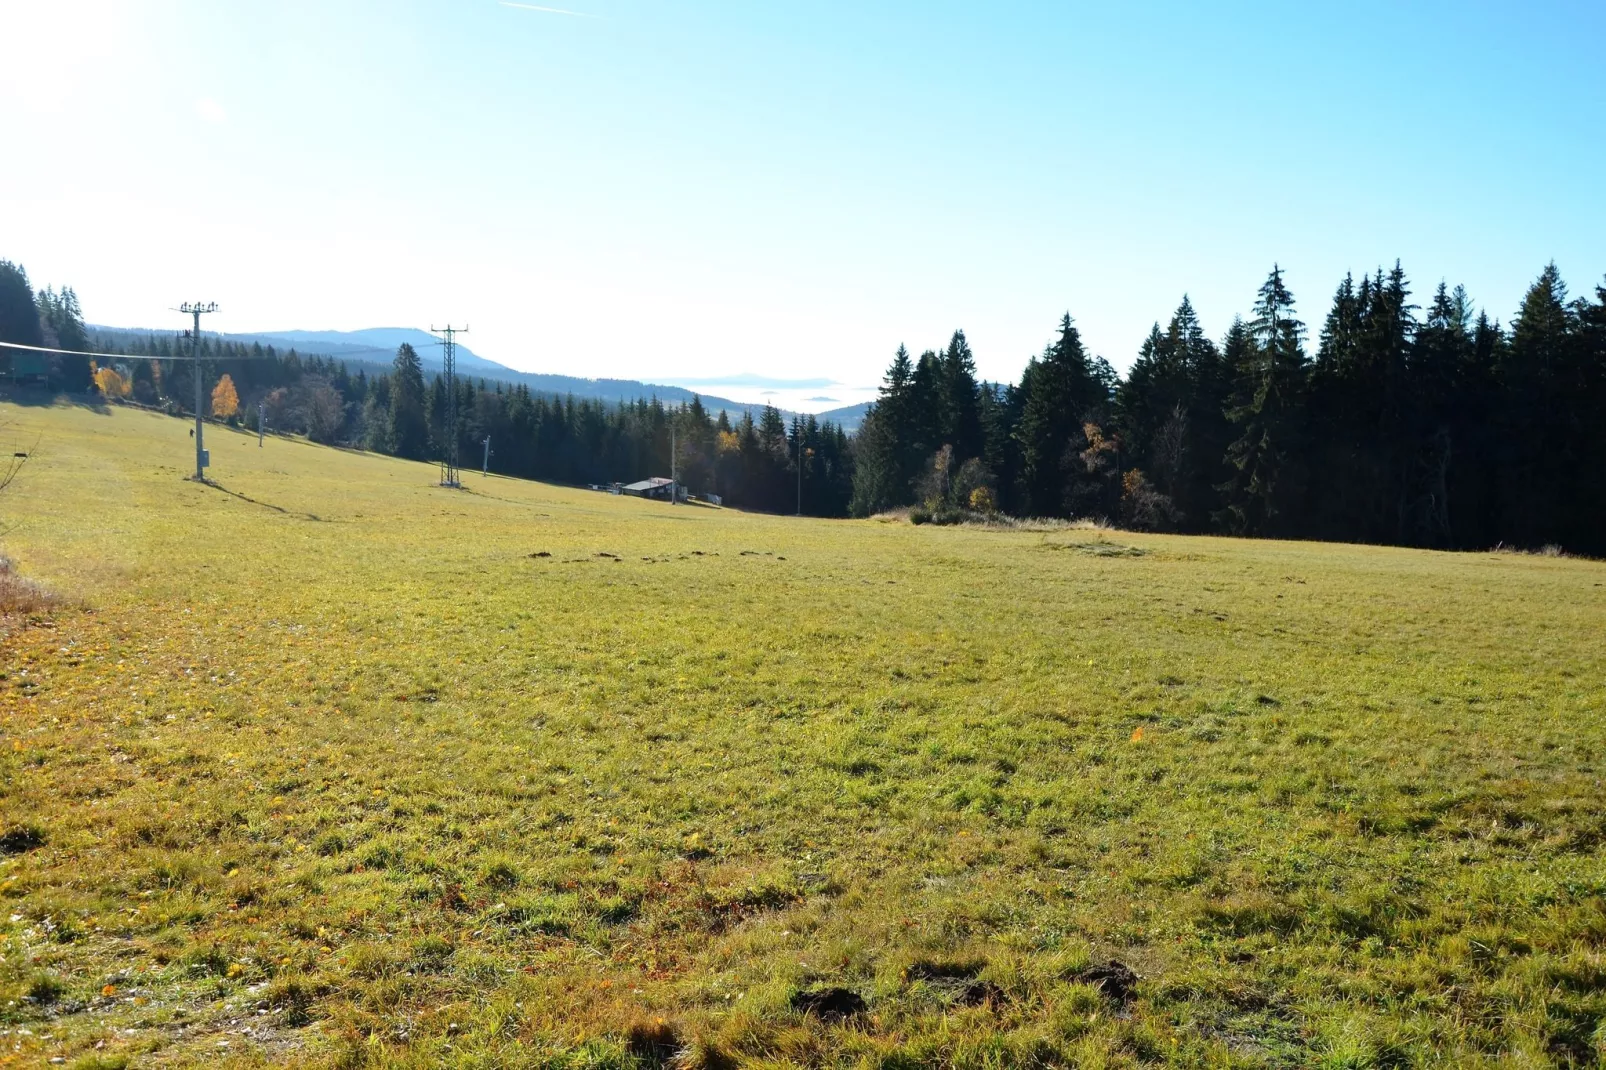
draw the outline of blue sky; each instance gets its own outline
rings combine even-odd
[[[1606,5],[1595,3],[1236,4],[718,3],[683,0],[551,0],[575,16],[480,0],[244,3],[231,0],[0,0],[0,138],[13,162],[0,169],[0,256],[24,262],[38,283],[73,283],[94,321],[179,326],[165,310],[186,298],[220,301],[219,330],[470,324],[476,352],[526,370],[663,379],[753,373],[873,386],[900,341],[919,351],[964,327],[986,376],[1011,379],[1069,309],[1093,349],[1125,368],[1149,328],[1189,293],[1215,336],[1247,305],[1274,260],[1284,265],[1307,320],[1318,324],[1338,277],[1401,258],[1422,300],[1440,279],[1466,284],[1477,302],[1508,318],[1527,283],[1553,258],[1577,292],[1606,274]]]

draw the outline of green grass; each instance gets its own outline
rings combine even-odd
[[[0,1063],[458,1065],[950,1066],[1170,1064],[1223,1066],[1596,1065],[1606,1051],[1605,565],[1557,558],[1149,536],[1087,530],[1006,531],[763,517],[472,476],[461,493],[435,488],[433,467],[212,430],[215,489],[187,482],[187,425],[149,412],[0,407],[39,452],[3,501],[7,553],[66,600],[50,617],[0,625],[0,833],[18,836],[0,859]],[[842,1021],[797,1010],[799,992],[851,988],[867,1009]],[[1140,975],[1130,1001],[1116,1001],[1084,972],[1113,959]]]

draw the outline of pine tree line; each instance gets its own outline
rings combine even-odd
[[[58,291],[48,287],[35,293],[25,270],[12,262],[0,260],[0,340],[25,345],[80,351],[88,349],[88,337],[77,295],[70,286]],[[14,378],[20,368],[68,392],[79,393],[91,389],[89,359],[61,354],[24,354],[0,349],[0,378]]]
[[[802,511],[817,516],[845,516],[852,479],[851,441],[840,426],[799,416],[788,426],[779,410],[766,405],[756,421],[749,410],[734,422],[724,410],[712,415],[698,399],[670,407],[655,398],[619,404],[534,393],[527,385],[458,381],[458,427],[448,427],[450,407],[444,376],[427,380],[413,347],[402,345],[390,374],[369,379],[363,398],[352,397],[353,439],[374,450],[422,460],[443,457],[455,435],[459,453],[469,467],[482,456],[480,442],[489,436],[493,444],[492,470],[506,474],[576,484],[629,482],[673,471],[692,492],[718,494],[729,504],[772,512]]]
[[[121,365],[132,400],[184,412],[198,373],[209,391],[227,374],[239,393],[239,421],[254,428],[260,402],[270,427],[420,460],[439,459],[453,439],[470,467],[488,434],[497,472],[578,484],[624,482],[669,472],[671,429],[683,482],[748,508],[790,513],[799,503],[810,516],[866,515],[906,505],[940,519],[975,511],[1031,516],[1106,518],[1144,529],[1374,542],[1441,548],[1560,545],[1585,554],[1606,552],[1606,285],[1574,301],[1553,265],[1531,285],[1509,329],[1475,307],[1463,288],[1439,285],[1425,310],[1414,302],[1402,267],[1341,281],[1310,354],[1311,340],[1280,269],[1273,269],[1249,314],[1212,342],[1186,296],[1165,327],[1153,326],[1125,379],[1086,349],[1068,313],[1053,340],[1012,385],[982,382],[964,332],[916,359],[900,346],[876,403],[851,443],[841,427],[797,417],[789,427],[778,411],[713,416],[697,401],[670,408],[653,399],[621,404],[536,394],[526,387],[459,381],[458,427],[446,428],[446,386],[404,345],[390,368],[351,368],[343,361],[203,338],[199,366],[184,360],[188,343],[171,335],[101,337],[86,329],[72,289],[33,291],[22,268],[0,261],[0,340],[150,357]],[[93,390],[92,360],[64,356],[26,358],[54,390]],[[24,358],[0,350],[0,377],[16,378]]]
[[[1509,330],[1475,307],[1463,288],[1439,285],[1425,310],[1412,302],[1409,282],[1400,265],[1340,283],[1311,356],[1308,334],[1280,268],[1272,269],[1247,320],[1235,320],[1219,344],[1209,339],[1186,296],[1166,326],[1154,325],[1124,380],[1085,349],[1069,314],[1060,323],[1058,337],[1012,386],[978,382],[964,335],[914,361],[901,346],[858,437],[852,511],[859,516],[906,505],[939,519],[992,508],[1022,516],[1106,518],[1145,529],[1371,542],[1442,548],[1561,545],[1585,553],[1606,553],[1606,289],[1573,301],[1553,264],[1532,284]]]
[[[269,429],[300,434],[320,443],[349,445],[413,460],[437,461],[445,457],[454,438],[463,467],[474,468],[483,458],[481,442],[492,439],[491,472],[577,485],[625,483],[671,472],[671,452],[680,481],[697,493],[720,494],[730,505],[788,513],[798,504],[798,443],[802,440],[802,510],[809,515],[845,516],[851,485],[851,445],[841,427],[801,417],[788,426],[779,411],[766,405],[756,421],[749,412],[733,423],[726,411],[712,414],[697,400],[671,407],[654,398],[621,404],[536,393],[527,386],[458,378],[457,425],[449,426],[449,388],[443,375],[426,373],[413,346],[401,345],[389,370],[375,375],[334,358],[275,352],[275,348],[203,339],[199,372],[208,388],[227,375],[241,400],[237,422],[254,431],[260,410]],[[185,413],[193,392],[194,363],[154,361],[128,361],[134,399]],[[188,345],[159,336],[124,350],[145,350],[141,355],[180,356]]]

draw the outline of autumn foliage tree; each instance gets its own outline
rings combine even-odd
[[[96,367],[92,373],[93,382],[104,398],[111,399],[121,399],[129,396],[132,389],[132,383],[113,367]]]
[[[234,383],[228,374],[223,374],[212,393],[211,402],[212,414],[216,417],[226,419],[239,413],[239,397]]]

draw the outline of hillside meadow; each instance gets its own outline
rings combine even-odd
[[[654,503],[470,473],[461,492],[439,489],[433,466],[210,428],[215,487],[189,482],[189,424],[142,410],[0,405],[0,423],[35,454],[0,502],[5,554],[60,601],[0,627],[0,1065],[800,1066],[1597,1066],[1606,1055],[1606,564],[1553,557],[1151,536],[1087,529],[990,530],[772,517]]]

